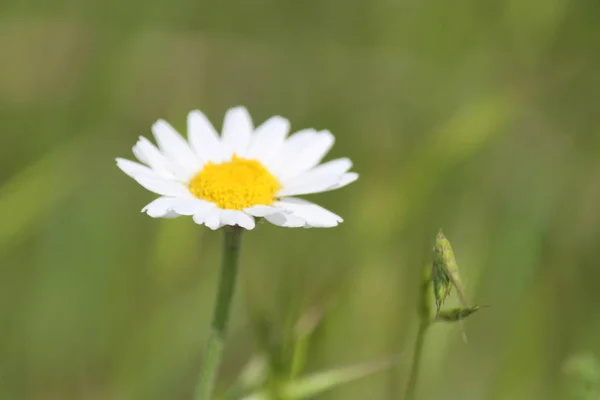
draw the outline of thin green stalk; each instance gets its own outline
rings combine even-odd
[[[406,391],[405,400],[411,400],[415,399],[416,391],[416,387],[418,379],[424,341],[428,327],[429,327],[429,322],[423,319],[420,324],[419,329],[416,340],[410,377],[408,382]]]
[[[226,227],[224,230],[224,243],[222,260],[216,304],[214,309],[212,325],[197,387],[195,400],[211,400],[217,374],[221,361],[230,309],[230,305],[233,297],[238,267],[238,258],[240,250],[242,228],[234,227]]]
[[[431,295],[432,289],[432,265],[425,265],[419,293],[419,307],[418,311],[420,322],[416,340],[411,371],[406,389],[405,400],[415,400],[416,390],[420,367],[426,333],[432,321],[432,299]]]

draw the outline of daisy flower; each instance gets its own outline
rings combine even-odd
[[[184,139],[170,124],[160,119],[151,127],[158,147],[142,136],[133,148],[134,155],[141,163],[120,158],[116,159],[118,167],[145,188],[161,196],[144,207],[142,211],[155,218],[163,217],[192,216],[193,220],[214,230],[226,225],[237,225],[249,230],[255,228],[255,217],[262,217],[273,224],[285,227],[334,227],[343,221],[341,217],[322,207],[294,196],[324,192],[340,188],[356,180],[359,174],[349,171],[352,165],[348,158],[342,158],[319,164],[334,143],[334,137],[329,131],[301,130],[287,137],[290,127],[289,121],[279,116],[272,117],[255,129],[250,116],[245,107],[237,107],[226,111],[221,136],[201,111],[191,111],[187,118],[188,141]]]

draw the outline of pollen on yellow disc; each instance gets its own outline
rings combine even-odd
[[[207,163],[201,172],[194,177],[189,184],[189,190],[197,197],[215,203],[221,208],[239,210],[258,205],[269,205],[274,202],[276,193],[281,189],[281,185],[275,177],[258,161],[245,159],[234,155],[231,161],[219,164]]]

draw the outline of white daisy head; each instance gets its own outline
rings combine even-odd
[[[287,137],[290,127],[289,121],[279,116],[272,117],[255,129],[248,111],[241,106],[227,110],[220,137],[204,114],[199,111],[191,111],[188,115],[188,138],[187,142],[167,121],[159,120],[151,127],[158,147],[142,136],[133,148],[133,153],[141,163],[117,158],[118,167],[145,188],[161,196],[141,210],[154,218],[163,217],[192,216],[195,222],[214,229],[230,224],[253,230],[256,217],[262,217],[276,225],[286,227],[333,227],[343,221],[341,217],[317,205],[293,196],[323,192],[341,188],[356,180],[359,174],[349,171],[352,165],[350,159],[342,158],[319,164],[333,144],[335,139],[329,131],[301,130]]]

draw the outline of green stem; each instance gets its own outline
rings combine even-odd
[[[416,389],[420,367],[420,366],[426,333],[429,326],[429,322],[423,319],[420,324],[419,329],[416,340],[410,377],[408,382],[406,391],[405,400],[411,400],[415,399]]]
[[[419,307],[418,311],[420,320],[419,329],[417,335],[413,357],[413,361],[410,375],[406,389],[405,400],[411,400],[415,399],[416,393],[416,389],[420,368],[421,361],[426,333],[432,321],[432,300],[431,296],[432,288],[432,274],[431,265],[425,265],[423,271],[423,278],[421,282],[419,294]]]
[[[221,361],[230,309],[231,301],[233,297],[238,267],[238,258],[240,250],[242,228],[234,227],[224,227],[224,244],[218,291],[214,310],[211,330],[197,387],[195,400],[210,400],[213,392],[217,374]]]

